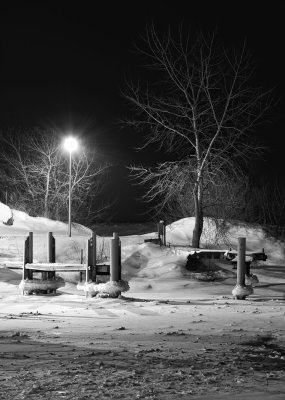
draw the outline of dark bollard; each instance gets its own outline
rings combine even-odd
[[[162,245],[166,246],[166,226],[165,221],[161,220],[157,225],[158,234],[158,238],[160,243],[160,245]]]
[[[53,236],[52,232],[48,232],[47,237],[47,262],[50,263],[55,263],[55,239]],[[55,279],[55,273],[54,271],[50,271],[50,272],[43,273],[43,280],[44,279]],[[44,276],[45,273],[46,276]]]
[[[28,253],[28,257],[29,263],[33,263],[33,232],[29,232],[29,240]]]
[[[240,237],[238,240],[237,273],[237,283],[235,287],[232,292],[234,299],[240,300],[244,300],[247,296],[253,293],[253,290],[251,286],[246,286],[245,283],[246,265],[245,261],[246,245],[246,238]]]
[[[117,233],[113,233],[113,238],[110,239],[110,281],[119,281],[120,279],[119,274],[120,276],[119,265],[119,238]]]

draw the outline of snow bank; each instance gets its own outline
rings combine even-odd
[[[32,217],[24,212],[13,210],[14,219],[14,223],[13,227],[18,230],[25,231],[33,231],[34,233],[51,232],[58,234],[67,235],[68,229],[68,224],[58,221],[51,220],[47,218],[41,217]],[[72,235],[81,235],[82,232],[91,234],[91,230],[87,228],[83,227],[79,224],[72,224]]]
[[[227,222],[223,227],[222,233],[217,231],[216,225],[211,219],[205,218],[203,233],[201,237],[201,247],[206,248],[213,247],[217,249],[227,249],[231,248],[236,250],[238,243],[238,237],[246,237],[246,247],[247,251],[261,252],[263,247],[269,259],[284,262],[285,256],[285,248],[284,243],[268,236],[267,234],[261,226],[256,224],[254,225],[247,224],[240,222]],[[166,227],[166,243],[186,245],[190,246],[192,238],[192,234],[194,227],[194,217],[189,217],[177,221]]]
[[[56,262],[70,262],[79,263],[81,259],[81,250],[86,253],[86,239],[90,237],[92,232],[89,228],[76,223],[72,223],[72,237],[68,237],[68,224],[42,217],[32,217],[22,211],[12,210],[14,222],[12,226],[4,225],[0,224],[0,261],[2,265],[10,265],[16,262],[22,261],[23,255],[23,244],[24,238],[28,236],[28,232],[33,232],[34,236],[33,240],[34,244],[34,262],[47,262],[47,246],[46,233],[52,232],[56,241]],[[5,207],[0,207],[0,219],[9,216]]]
[[[7,206],[1,207],[2,203],[0,203],[0,220],[6,221],[9,216],[9,219],[13,213],[13,220],[14,218],[13,226],[4,226],[0,228],[0,233],[18,234],[30,232],[39,233],[52,232],[58,235],[67,235],[68,229],[68,224],[58,221],[57,221],[42,217],[33,217],[22,211],[14,210],[11,211]],[[91,234],[91,230],[88,228],[76,223],[72,223],[72,235],[81,235],[86,236]],[[10,215],[8,211],[10,210]]]

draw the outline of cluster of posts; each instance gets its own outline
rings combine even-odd
[[[55,272],[80,272],[80,280],[82,283],[82,276],[85,271],[85,279],[86,283],[92,282],[97,283],[97,275],[110,275],[110,282],[117,282],[121,280],[121,243],[118,234],[115,232],[110,240],[110,264],[98,263],[96,257],[97,256],[96,235],[93,231],[92,236],[87,240],[86,247],[86,261],[83,265],[83,251],[81,251],[81,263],[56,263],[55,242],[52,232],[47,233],[47,262],[37,263],[33,263],[33,232],[29,232],[28,236],[24,242],[23,273],[20,287],[22,291],[30,293],[34,290],[43,290],[49,292],[56,292],[56,289],[64,285],[61,281],[56,279]],[[33,273],[41,273],[41,279],[34,280]]]
[[[80,280],[82,283],[82,276],[85,270],[86,277],[85,278],[86,283],[92,282],[97,283],[97,275],[110,275],[110,282],[117,282],[121,281],[121,243],[118,234],[115,232],[110,240],[110,264],[101,263],[97,263],[96,257],[97,253],[96,244],[96,234],[92,231],[92,236],[87,240],[86,249],[86,262],[84,266],[83,262],[82,251],[81,254],[81,264],[65,263],[56,263],[55,242],[52,232],[49,232],[47,236],[47,263],[33,263],[33,232],[29,232],[29,236],[25,239],[24,246],[23,275],[20,286],[23,292],[32,292],[33,288],[55,292],[58,287],[63,286],[62,282],[56,280],[55,272],[80,272]],[[238,241],[237,268],[237,282],[232,292],[234,299],[243,300],[249,295],[253,293],[252,285],[245,285],[246,267],[246,238],[239,236]],[[165,224],[163,220],[158,223],[158,237],[161,244],[165,245],[166,240],[165,231]],[[42,280],[33,280],[33,272],[41,273]]]

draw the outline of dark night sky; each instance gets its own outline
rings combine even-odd
[[[124,85],[124,78],[139,74],[140,57],[134,51],[133,44],[145,30],[146,23],[153,21],[160,31],[169,26],[176,27],[182,22],[194,28],[212,31],[216,27],[227,44],[239,46],[246,36],[249,49],[258,65],[257,79],[265,88],[276,87],[276,96],[282,98],[273,111],[271,124],[260,127],[260,135],[270,143],[272,150],[267,162],[262,166],[263,170],[280,171],[285,167],[283,154],[284,98],[284,24],[281,2],[269,2],[267,7],[260,5],[254,7],[242,2],[200,2],[188,1],[182,2],[111,2],[105,1],[103,5],[98,2],[28,1],[18,3],[10,1],[1,11],[0,18],[1,35],[0,92],[0,126],[2,130],[8,125],[17,125],[23,127],[37,125],[75,132],[91,137],[98,153],[102,159],[114,163],[115,167],[111,175],[113,189],[112,194],[119,193],[118,212],[117,218],[127,220],[140,219],[137,213],[143,209],[132,197],[134,193],[126,179],[125,165],[135,161],[159,157],[156,153],[135,153],[133,149],[139,139],[138,134],[129,130],[120,130],[115,122],[127,112],[128,106],[119,94]]]

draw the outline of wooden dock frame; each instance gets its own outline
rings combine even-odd
[[[49,232],[47,236],[47,263],[33,263],[33,232],[29,232],[28,236],[24,242],[23,271],[22,276],[22,280],[19,286],[23,294],[30,294],[34,292],[55,293],[58,288],[64,286],[64,279],[56,277],[56,272],[79,272],[80,282],[83,282],[83,275],[85,272],[85,283],[97,282],[97,275],[110,275],[110,280],[121,280],[121,245],[117,234],[113,234],[117,239],[117,256],[116,260],[111,261],[111,265],[104,263],[97,263],[96,258],[97,253],[96,238],[96,234],[94,231],[86,243],[86,262],[84,266],[83,261],[83,256],[81,252],[81,264],[63,263],[56,263],[55,242],[52,232]],[[42,274],[42,279],[35,280],[33,277],[34,272]],[[112,279],[111,271],[116,271],[116,276]]]

